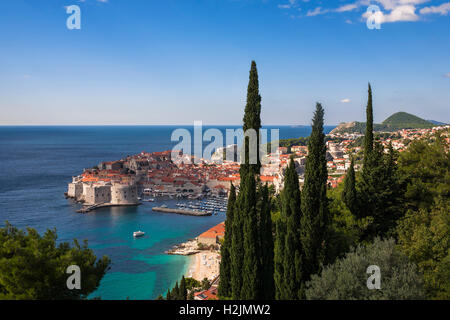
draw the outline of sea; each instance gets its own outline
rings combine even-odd
[[[85,168],[90,168],[104,161],[117,160],[143,151],[152,152],[170,150],[180,141],[170,141],[174,130],[183,128],[193,133],[193,126],[0,126],[0,223],[7,221],[20,229],[33,228],[42,233],[49,229],[56,229],[59,241],[71,242],[75,239],[88,241],[89,246],[98,257],[106,255],[112,260],[111,268],[102,280],[98,289],[91,294],[89,298],[98,297],[107,300],[135,299],[139,300],[154,299],[160,294],[166,293],[187,270],[191,257],[168,255],[163,253],[173,246],[193,238],[215,225],[225,220],[225,213],[204,217],[196,217],[152,212],[152,206],[168,205],[173,208],[179,200],[163,198],[134,207],[116,207],[100,209],[86,214],[75,213],[80,206],[64,197],[69,182]],[[283,139],[310,136],[311,126],[267,126],[266,129],[279,129],[279,138]],[[225,135],[225,129],[237,129],[239,126],[203,126],[203,132],[210,128],[217,128]],[[146,231],[145,237],[135,239],[132,234],[138,230]],[[325,133],[330,131],[336,126],[325,126]],[[204,141],[203,147],[209,143]]]

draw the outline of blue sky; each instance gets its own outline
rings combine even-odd
[[[336,124],[343,121],[364,120],[368,81],[373,86],[375,122],[380,122],[395,111],[406,111],[427,119],[450,122],[450,0],[338,0],[334,1],[298,0],[75,0],[15,0],[0,2],[0,125],[97,124],[192,124],[194,120],[202,120],[204,124],[238,124],[242,121],[250,63],[253,58],[258,66],[262,99],[262,119],[264,124],[309,124],[316,101],[322,102],[326,112],[326,124]],[[81,30],[69,30],[66,26],[67,15],[65,6],[76,4],[81,8]],[[367,29],[365,12],[370,4],[378,5],[381,11],[374,16],[382,29]]]

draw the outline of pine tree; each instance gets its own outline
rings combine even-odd
[[[373,116],[372,95],[372,91],[370,83],[369,82],[368,89],[368,100],[366,110],[366,128],[364,140],[364,150],[363,171],[369,156],[373,149],[374,138],[373,135]]]
[[[317,103],[312,125],[312,131],[308,145],[308,154],[306,163],[304,183],[301,195],[301,206],[302,210],[301,227],[301,241],[304,252],[303,269],[303,281],[308,281],[311,275],[317,273],[321,270],[321,266],[325,261],[325,255],[327,243],[327,234],[329,221],[328,212],[328,206],[326,193],[327,189],[327,177],[325,136],[323,132],[324,110],[319,102]]]
[[[351,213],[355,215],[357,212],[357,194],[355,178],[354,164],[354,160],[352,157],[350,168],[349,168],[344,181],[344,189],[342,192],[342,199]]]
[[[184,275],[183,274],[180,284],[179,292],[180,300],[187,300],[187,294],[186,283]]]
[[[231,272],[232,268],[231,261],[232,240],[233,228],[232,229],[233,221],[233,214],[235,205],[236,197],[236,192],[235,188],[233,184],[231,184],[229,195],[228,202],[225,225],[225,230],[224,241],[221,247],[220,279],[219,288],[218,290],[221,297],[231,297],[232,293],[231,278]]]
[[[281,194],[282,204],[280,222],[277,229],[276,239],[277,245],[275,254],[276,282],[276,295],[277,299],[290,300],[300,299],[303,297],[302,276],[302,247],[300,235],[301,205],[301,196],[298,179],[298,175],[295,169],[295,164],[292,157],[290,163],[285,172],[284,188]]]

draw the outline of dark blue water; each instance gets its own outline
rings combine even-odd
[[[224,215],[205,217],[193,217],[155,213],[150,210],[153,205],[159,205],[163,202],[171,205],[171,199],[135,207],[102,209],[85,215],[75,213],[77,205],[65,199],[63,195],[72,176],[80,174],[84,168],[91,167],[103,161],[116,160],[145,150],[149,152],[170,150],[178,143],[170,141],[173,130],[179,127],[167,126],[124,126],[66,127],[0,127],[0,222],[7,220],[18,228],[32,227],[42,232],[49,228],[57,228],[59,240],[66,241],[88,239],[89,245],[98,256],[108,255],[113,263],[111,269],[104,278],[98,291],[92,295],[106,299],[153,299],[173,285],[185,272],[189,261],[187,257],[167,255],[163,252],[174,245],[196,236],[207,229],[224,220]],[[280,128],[280,139],[307,136],[311,133],[309,127],[272,126],[267,128]],[[135,240],[131,234],[138,229],[146,231],[147,237]],[[216,127],[224,133],[226,128],[237,128],[236,126]],[[326,132],[330,131],[334,127],[326,127]],[[185,127],[191,131],[193,127]]]

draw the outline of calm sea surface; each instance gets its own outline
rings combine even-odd
[[[125,208],[106,208],[83,215],[74,212],[79,205],[65,199],[63,195],[72,176],[80,174],[84,168],[91,167],[103,161],[116,160],[145,150],[149,152],[171,150],[177,142],[171,142],[171,133],[178,127],[168,126],[66,126],[64,127],[0,127],[0,224],[7,220],[18,228],[33,227],[41,233],[47,229],[56,228],[60,241],[70,241],[75,238],[80,240],[87,239],[97,256],[108,255],[112,261],[112,268],[103,279],[99,288],[92,296],[99,296],[103,299],[153,299],[174,285],[186,271],[189,261],[188,257],[167,255],[163,252],[174,245],[194,237],[225,219],[224,214],[207,217],[195,217],[153,213],[150,207],[164,203],[173,207],[177,200],[159,200],[154,203],[145,203],[141,206]],[[310,127],[270,126],[266,129],[280,128],[280,139],[308,136],[311,131]],[[138,239],[133,238],[132,233],[137,230],[144,230],[148,236]],[[224,132],[225,128],[236,128],[238,126],[216,127]],[[326,133],[334,128],[326,126]],[[184,127],[191,131],[193,127]],[[204,131],[210,127],[204,126]]]

